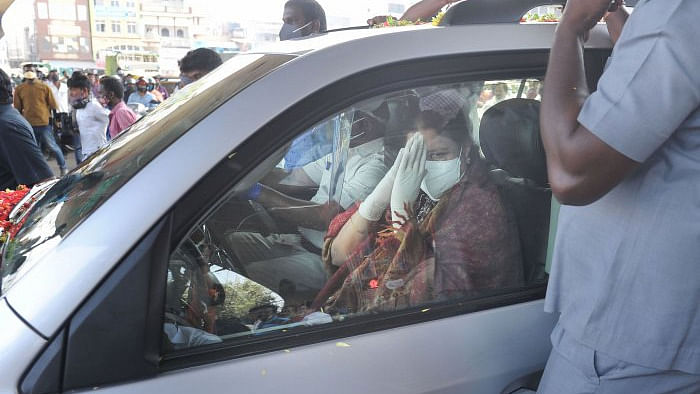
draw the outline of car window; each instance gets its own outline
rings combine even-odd
[[[155,157],[198,122],[224,102],[254,81],[294,57],[285,55],[267,55],[251,54],[234,58],[204,77],[174,95],[150,114],[136,123],[109,144],[96,152],[77,169],[37,195],[36,201],[23,217],[18,218],[2,251],[2,293],[7,292],[12,285],[28,268],[21,269],[26,261],[37,261],[39,257],[48,251]]]
[[[298,331],[345,322],[351,319],[429,309],[434,304],[450,304],[512,292],[544,282],[550,198],[539,134],[540,79],[475,81],[416,87],[391,92],[358,102],[312,125],[267,158],[232,189],[182,240],[171,256],[168,271],[163,346],[165,354],[197,346],[240,342],[256,338],[286,337]]]

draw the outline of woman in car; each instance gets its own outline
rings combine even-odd
[[[369,196],[335,218],[329,227],[323,251],[324,262],[333,275],[314,302],[313,308],[323,307],[329,313],[354,313],[372,311],[391,311],[437,301],[474,296],[490,291],[521,286],[523,282],[523,270],[519,239],[515,222],[504,206],[496,186],[490,181],[487,170],[472,140],[455,91],[443,91],[420,100],[435,103],[428,111],[423,103],[416,124],[418,132],[410,133],[406,145],[400,152],[392,168]]]

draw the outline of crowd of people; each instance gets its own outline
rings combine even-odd
[[[20,183],[29,186],[56,175],[63,176],[69,169],[65,155],[72,151],[77,165],[104,146],[138,120],[145,111],[152,109],[170,97],[171,93],[162,85],[160,76],[135,79],[133,75],[100,76],[91,71],[75,71],[70,75],[52,69],[45,75],[34,66],[26,66],[21,80],[15,80],[3,71],[0,75],[0,128],[2,132],[0,143],[8,153],[0,155],[0,185],[1,189],[17,187]],[[180,60],[181,78],[179,89],[200,78],[223,63],[220,56],[210,49],[202,48],[190,51]],[[47,162],[51,156],[59,167],[59,174],[54,174]]]

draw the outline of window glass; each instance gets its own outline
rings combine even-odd
[[[543,282],[550,198],[539,134],[539,79],[476,81],[448,85],[422,86],[381,95],[352,105],[312,126],[251,171],[190,233],[170,257],[163,346],[169,351],[225,342],[233,343],[263,335],[282,337],[320,325],[339,324],[359,316],[389,314],[510,292]]]

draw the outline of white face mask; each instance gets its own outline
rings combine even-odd
[[[456,184],[461,178],[461,153],[456,159],[441,161],[426,161],[426,173],[421,184],[421,189],[434,201],[438,201],[442,195]]]

